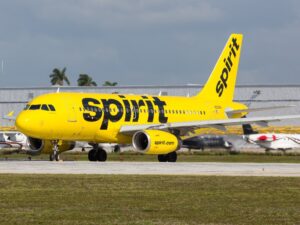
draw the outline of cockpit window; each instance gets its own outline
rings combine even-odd
[[[55,111],[55,107],[52,105],[50,104],[48,105],[50,110],[53,111]]]
[[[30,106],[30,105],[27,104],[24,109],[24,110],[28,110]]]
[[[43,104],[41,108],[42,110],[49,111],[49,109],[47,105]]]
[[[36,105],[31,105],[29,108],[29,110],[39,110],[41,106],[42,105],[38,104]]]

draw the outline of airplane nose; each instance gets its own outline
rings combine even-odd
[[[26,116],[22,114],[24,113],[21,113],[16,119],[15,125],[16,125],[18,131],[22,132],[22,133],[26,134],[29,129],[30,119]]]

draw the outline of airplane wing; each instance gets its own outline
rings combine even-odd
[[[230,110],[226,111],[226,113],[228,117],[232,117],[234,114],[243,113],[257,112],[262,111],[272,110],[277,109],[281,109],[286,108],[295,107],[295,105],[286,105],[284,106],[276,106],[266,107],[254,108],[250,108],[239,110]]]
[[[264,117],[242,118],[233,119],[215,120],[194,121],[186,122],[179,122],[160,124],[153,124],[131,125],[125,125],[120,128],[120,133],[126,134],[130,135],[138,131],[143,130],[149,129],[164,130],[176,130],[180,131],[180,135],[185,135],[190,132],[192,132],[197,129],[207,127],[212,127],[221,130],[226,131],[226,126],[230,126],[248,124],[256,124],[260,126],[268,126],[268,122],[278,122],[283,120],[294,119],[299,119],[300,115],[289,115],[285,116],[276,116]]]

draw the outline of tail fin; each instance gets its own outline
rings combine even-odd
[[[201,91],[195,98],[202,98],[210,100],[216,100],[224,102],[232,102],[234,96],[234,92],[237,74],[240,55],[241,51],[243,35],[241,34],[231,34],[217,62],[207,82]]]
[[[251,125],[249,124],[243,124],[242,126],[243,130],[243,134],[245,135],[258,134],[258,132],[254,130],[253,129]]]

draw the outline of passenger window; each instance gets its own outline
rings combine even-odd
[[[39,110],[41,106],[40,104],[36,105],[31,105],[29,108],[29,110]]]
[[[42,110],[49,111],[49,109],[47,105],[43,104],[41,108]]]
[[[54,106],[50,104],[49,106],[48,104],[49,109],[52,111],[56,111]]]

